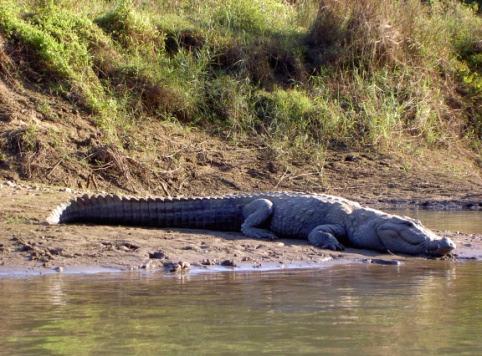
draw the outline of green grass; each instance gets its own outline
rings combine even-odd
[[[405,1],[357,0],[339,1],[222,0],[107,1],[65,0],[61,1],[5,0],[0,3],[0,30],[10,42],[21,49],[20,54],[40,75],[43,88],[68,99],[90,114],[105,134],[106,140],[114,144],[129,129],[142,128],[142,120],[147,117],[175,121],[187,126],[196,126],[227,138],[260,137],[265,143],[290,151],[307,153],[341,145],[355,147],[368,146],[383,149],[406,137],[416,139],[421,145],[439,145],[463,137],[471,141],[477,150],[482,136],[482,120],[479,106],[482,99],[481,62],[482,21],[476,7],[456,1]]]

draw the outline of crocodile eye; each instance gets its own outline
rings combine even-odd
[[[415,226],[413,222],[411,221],[403,221],[403,224],[409,226],[409,227],[413,227]]]

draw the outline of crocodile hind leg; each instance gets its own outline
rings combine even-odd
[[[241,232],[246,236],[254,238],[274,239],[277,238],[270,230],[264,229],[258,227],[268,220],[272,214],[273,208],[273,204],[270,200],[266,199],[256,199],[243,207],[243,216],[246,218],[241,226]]]
[[[308,236],[308,239],[311,244],[318,247],[331,250],[338,251],[344,250],[344,246],[339,242],[336,236],[343,236],[345,232],[342,226],[337,225],[333,225],[327,224],[325,225],[320,225],[316,227],[312,230]]]

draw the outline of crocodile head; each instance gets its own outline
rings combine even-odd
[[[435,256],[442,256],[447,254],[456,247],[455,243],[449,238],[439,236],[423,226],[420,221],[405,217],[389,215],[382,219],[381,223],[377,224],[376,233],[379,239],[387,250],[410,254],[421,254]]]

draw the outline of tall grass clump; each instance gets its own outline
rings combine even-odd
[[[286,152],[294,152],[296,157],[308,156],[330,143],[348,143],[349,136],[353,131],[352,122],[341,108],[330,92],[320,86],[320,90],[309,93],[301,88],[283,89],[279,88],[270,92],[263,90],[256,92],[254,99],[254,108],[257,119],[256,125],[258,132],[264,134],[269,139],[276,143]]]
[[[140,48],[144,45],[153,43],[159,45],[163,40],[162,35],[150,22],[148,17],[143,17],[133,10],[132,1],[123,0],[114,9],[96,18],[94,22],[115,40],[125,48]]]
[[[361,66],[372,69],[378,67],[389,65],[395,65],[407,61],[412,44],[412,33],[416,15],[422,6],[419,1],[410,0],[406,2],[371,0],[351,0],[345,1],[321,0],[319,5],[318,14],[308,37],[308,42],[311,48],[321,50],[317,54],[319,63],[333,63],[338,66],[342,65]]]
[[[363,119],[358,115],[353,116],[361,135],[373,143],[388,141],[393,131],[409,136],[420,136],[428,144],[443,143],[450,137],[471,134],[471,128],[477,127],[472,113],[455,110],[453,106],[465,106],[467,97],[459,94],[462,87],[479,75],[475,67],[468,66],[463,54],[466,48],[472,48],[481,38],[482,21],[474,9],[454,1],[433,1],[426,3],[415,0],[401,1],[357,0],[340,1],[321,0],[317,16],[307,37],[308,57],[314,71],[326,76],[345,98],[351,97],[357,113],[364,112],[367,116]]]
[[[222,2],[218,2],[213,14],[214,24],[227,31],[245,33],[257,35],[269,32],[282,32],[288,28],[289,21],[293,15],[293,9],[285,5],[282,1],[272,0],[229,0]]]

